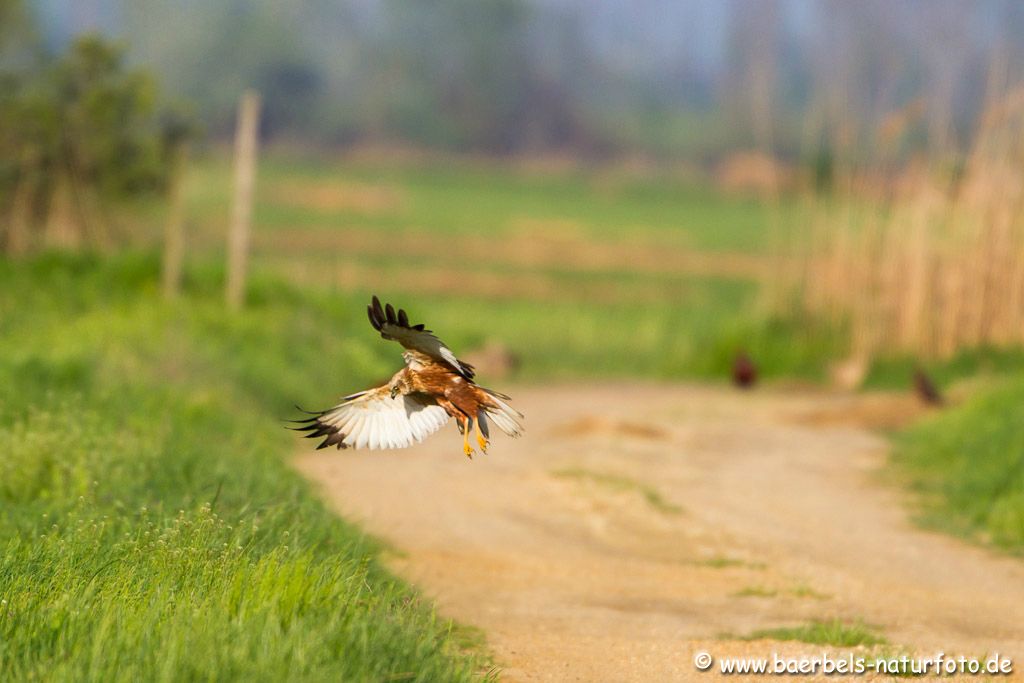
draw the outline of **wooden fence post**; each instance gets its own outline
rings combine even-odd
[[[229,307],[236,310],[240,309],[244,302],[250,228],[255,184],[256,154],[260,99],[259,94],[251,89],[243,94],[239,107],[235,146],[234,191],[231,221],[229,230],[226,297]]]
[[[12,256],[22,256],[30,250],[32,241],[31,236],[33,217],[33,200],[38,187],[38,178],[37,161],[31,151],[26,151],[22,159],[20,173],[20,178],[16,186],[7,217],[8,221],[6,240],[6,253]]]

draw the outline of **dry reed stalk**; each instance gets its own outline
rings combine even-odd
[[[1006,201],[993,203],[989,230],[988,255],[985,274],[986,306],[982,319],[983,326],[980,335],[985,342],[996,344],[1005,343],[1009,331],[1005,329],[1008,315],[1006,304],[1006,297],[1009,281],[1007,258],[1011,248],[1012,230],[1013,226],[1012,205]]]
[[[830,237],[823,227],[825,224],[824,217],[818,216],[816,207],[810,219],[812,246],[808,248],[804,257],[803,270],[803,280],[800,284],[799,292],[804,309],[814,314],[820,314],[825,308],[824,288],[819,285],[825,273],[824,255],[828,249],[827,241]]]
[[[880,251],[879,238],[880,215],[870,205],[847,217],[847,224],[852,233],[849,238],[849,247],[845,269],[846,283],[838,283],[846,311],[838,313],[847,317],[850,334],[850,356],[847,362],[863,376],[877,352],[880,341],[877,333],[881,329],[879,318],[882,312],[878,304],[878,293],[880,285],[877,269],[871,267],[875,255]]]
[[[1006,298],[1008,310],[1007,324],[1009,333],[1007,339],[1007,344],[1024,344],[1024,225],[1017,224],[1010,259],[1013,267],[1009,277],[1008,291]],[[1024,211],[1024,198],[1018,209],[1018,215]]]
[[[957,349],[958,330],[961,313],[963,283],[961,277],[963,273],[956,253],[948,247],[940,257],[938,268],[938,293],[936,329],[935,356],[941,359],[950,359]]]
[[[1024,88],[1018,88],[990,101],[965,157],[960,177],[946,171],[950,156],[939,154],[920,169],[907,168],[897,184],[886,173],[863,173],[858,181],[851,172],[844,180],[841,201],[816,200],[809,211],[807,245],[799,258],[803,305],[807,311],[834,323],[850,323],[850,346],[859,356],[903,352],[923,357],[950,357],[962,349],[988,345],[1004,346],[1024,343]]]

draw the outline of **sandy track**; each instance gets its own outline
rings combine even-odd
[[[379,453],[323,451],[303,454],[296,463],[343,515],[395,545],[388,564],[435,599],[441,612],[483,629],[507,680],[685,680],[711,677],[695,671],[691,660],[698,649],[725,656],[823,651],[819,646],[735,641],[720,636],[832,617],[860,619],[877,626],[895,645],[924,653],[980,654],[998,651],[1015,657],[1017,670],[1024,668],[1024,563],[912,526],[898,491],[882,483],[877,473],[885,458],[885,442],[858,425],[860,415],[888,417],[909,410],[902,401],[774,391],[742,395],[727,389],[686,386],[603,385],[519,389],[513,403],[527,414],[528,435],[517,442],[497,437],[490,454],[466,461],[453,425],[412,450]]]

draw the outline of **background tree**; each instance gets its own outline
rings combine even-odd
[[[76,39],[61,55],[49,56],[39,50],[31,60],[10,58],[0,76],[4,85],[0,101],[0,218],[6,251],[18,253],[40,245],[105,247],[112,241],[106,207],[123,198],[159,190],[166,184],[170,155],[165,147],[181,135],[168,136],[161,124],[155,85],[146,71],[126,68],[124,49],[94,34]]]

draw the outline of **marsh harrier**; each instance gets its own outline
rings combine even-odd
[[[524,416],[507,404],[511,397],[476,385],[473,366],[459,360],[450,349],[421,324],[412,325],[405,310],[382,305],[375,295],[368,309],[370,323],[383,339],[396,341],[404,347],[405,366],[384,385],[344,397],[338,405],[325,411],[310,413],[312,417],[299,421],[308,438],[325,437],[317,449],[330,446],[377,449],[407,447],[424,439],[454,418],[463,437],[464,452],[470,459],[475,451],[468,440],[472,429],[480,449],[485,453],[489,442],[489,420],[511,437],[519,437],[524,429],[519,421]]]

